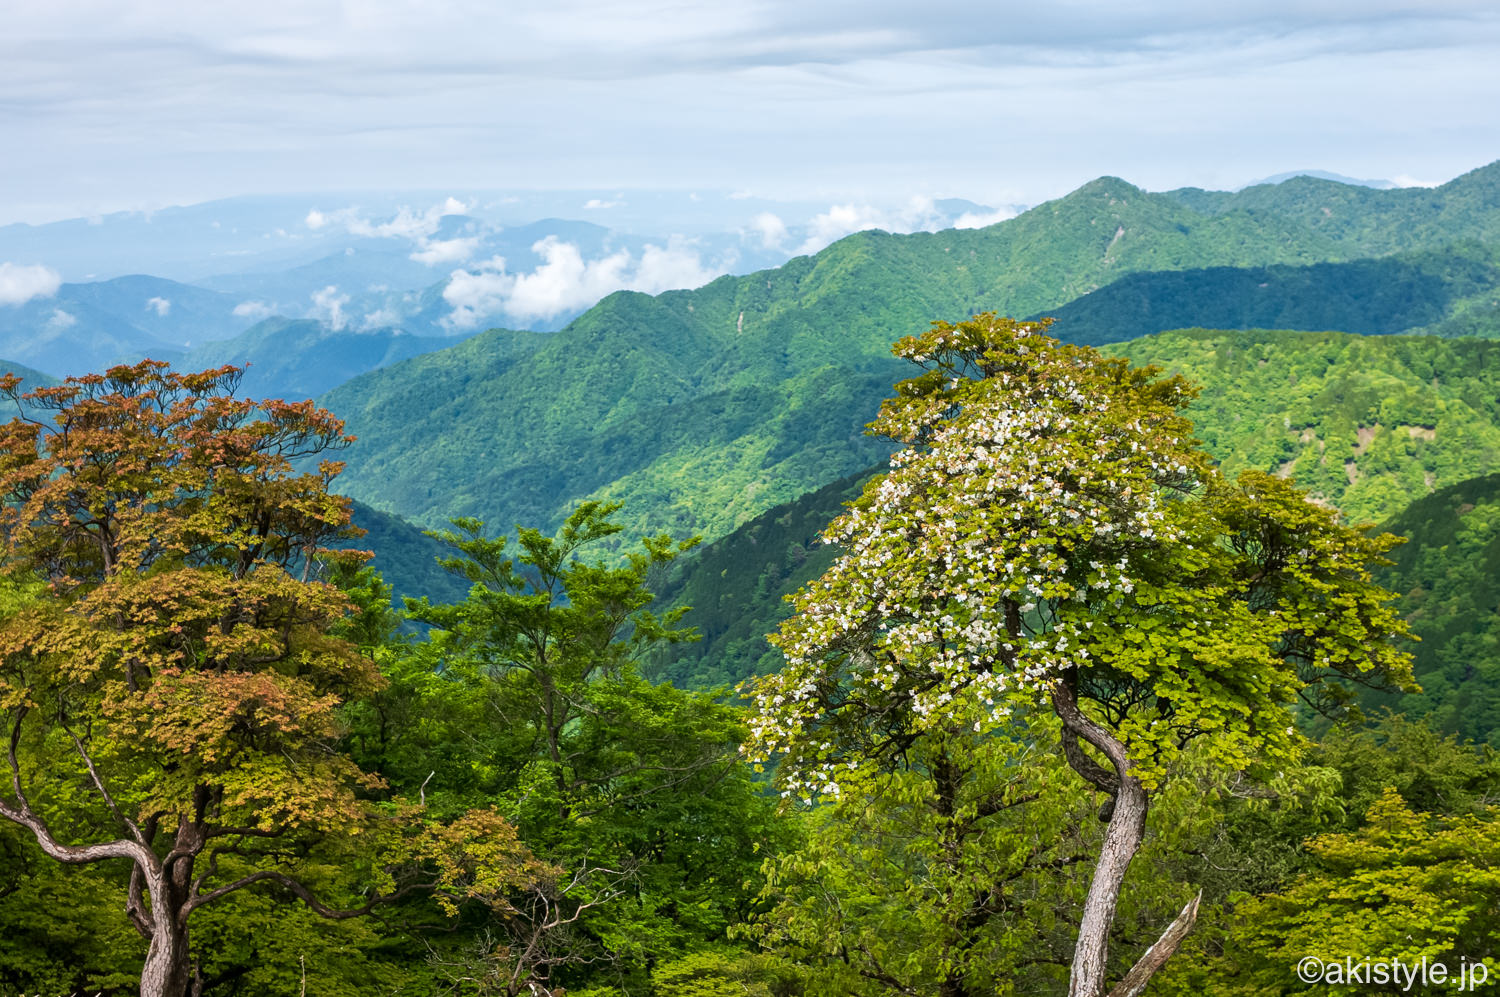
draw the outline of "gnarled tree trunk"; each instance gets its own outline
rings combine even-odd
[[[1107,816],[1108,826],[1085,901],[1070,976],[1068,997],[1134,997],[1170,957],[1195,922],[1198,900],[1191,902],[1133,967],[1114,991],[1107,991],[1108,940],[1125,875],[1144,838],[1150,797],[1138,778],[1131,774],[1131,764],[1123,743],[1078,709],[1075,673],[1055,683],[1051,691],[1054,710],[1064,725],[1063,749],[1070,766],[1089,783],[1113,796],[1100,815]],[[1083,752],[1080,739],[1097,749],[1110,763],[1108,770]]]

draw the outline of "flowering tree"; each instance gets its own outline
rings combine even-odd
[[[1271,774],[1295,756],[1300,744],[1289,705],[1299,697],[1323,711],[1339,709],[1348,696],[1331,678],[1410,683],[1409,664],[1389,641],[1406,630],[1367,571],[1397,541],[1356,530],[1279,478],[1254,472],[1226,481],[1199,446],[1181,410],[1197,393],[1186,381],[1045,337],[1045,323],[1024,324],[986,314],[899,341],[894,351],[924,370],[898,386],[870,428],[903,444],[889,467],[824,535],[844,551],[833,567],[796,596],[796,613],[772,639],[787,658],[783,671],[758,680],[751,749],[762,761],[779,755],[777,777],[789,794],[838,793],[842,777],[873,760],[902,758],[920,739],[962,724],[980,732],[1002,729],[1016,712],[1044,708],[1060,720],[1062,753],[1075,773],[1108,796],[1100,815],[1108,824],[1082,911],[1071,969],[1071,995],[1098,997],[1106,992],[1108,934],[1125,874],[1142,841],[1151,798],[1189,745],[1232,770]],[[1175,950],[1197,913],[1193,902],[1112,991],[1135,994]]]
[[[0,428],[0,558],[7,590],[0,618],[0,713],[7,737],[8,785],[0,789],[0,816],[26,828],[46,855],[72,865],[120,859],[131,864],[127,916],[150,943],[140,983],[143,997],[197,992],[188,928],[192,913],[240,889],[264,883],[334,919],[359,915],[419,884],[445,891],[448,903],[471,896],[495,896],[551,874],[520,846],[513,828],[492,811],[473,812],[441,827],[423,821],[420,807],[395,801],[378,810],[360,794],[381,784],[339,750],[341,704],[376,689],[382,681],[371,660],[329,632],[351,606],[338,588],[307,578],[328,539],[350,535],[348,501],[327,492],[341,465],[324,461],[316,472],[298,473],[292,462],[347,445],[340,421],[311,404],[235,399],[240,371],[229,367],[197,374],[172,374],[163,363],[144,361],[22,394],[15,376],[0,378],[0,392],[20,405],[20,415]],[[366,875],[361,902],[336,910],[293,874],[315,844]]]

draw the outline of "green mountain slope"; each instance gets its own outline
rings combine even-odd
[[[298,399],[316,396],[362,373],[411,357],[453,346],[455,339],[413,336],[393,328],[367,330],[333,329],[323,322],[274,317],[261,322],[232,339],[207,343],[190,351],[178,365],[182,369],[204,369],[225,364],[249,365],[241,387],[250,396]]]
[[[1467,241],[1491,243],[1500,242],[1500,218],[1493,209],[1500,194],[1500,161],[1477,169],[1437,187],[1383,190],[1303,176],[1277,184],[1264,184],[1231,193],[1184,189],[1162,195],[1206,215],[1237,213],[1289,223],[1346,247],[1349,256],[1375,256]]]
[[[1189,330],[1148,337],[1111,348],[1137,364],[1156,363],[1205,387],[1189,411],[1201,438],[1229,472],[1250,466],[1289,476],[1357,521],[1380,521],[1394,514],[1415,496],[1500,468],[1500,342],[1429,337],[1366,337],[1337,333],[1235,332]]]
[[[438,556],[450,556],[451,550],[401,518],[355,502],[352,511],[353,524],[367,531],[364,536],[339,544],[345,548],[371,551],[375,555],[368,564],[379,571],[392,590],[394,603],[399,606],[403,597],[420,598],[425,595],[435,602],[460,602],[468,592],[468,583],[435,563]]]
[[[1244,268],[1216,268],[1131,274],[1047,313],[1057,320],[1049,332],[1069,341],[1098,345],[1180,328],[1338,330],[1376,335],[1418,331],[1438,334],[1500,336],[1500,262],[1494,250],[1472,244],[1461,247],[1340,263]]]
[[[58,380],[52,376],[24,365],[0,359],[0,373],[12,373],[23,380],[23,389],[27,390],[37,387],[56,384]]]
[[[770,506],[879,461],[882,447],[860,434],[901,370],[887,356],[892,340],[924,328],[930,320],[991,309],[1008,314],[1037,314],[1138,271],[1312,263],[1353,258],[1366,252],[1356,240],[1331,238],[1292,219],[1217,205],[1209,215],[1175,197],[1148,193],[1107,177],[990,229],[901,236],[864,232],[774,270],[718,280],[700,289],[659,295],[615,294],[545,341],[528,340],[523,363],[513,337],[479,337],[461,346],[358,378],[321,398],[362,438],[342,485],[355,497],[428,526],[458,514],[553,527],[580,498],[596,497],[626,500],[624,523],[634,531],[700,532],[716,538]],[[1500,194],[1479,211],[1500,218]]]
[[[1416,715],[1429,715],[1440,730],[1500,746],[1500,473],[1473,479],[1420,498],[1383,526],[1410,540],[1391,555],[1395,563],[1381,574],[1380,582],[1400,594],[1402,611],[1422,642],[1413,648],[1415,674],[1424,691],[1418,694],[1367,696],[1367,706],[1386,706]]]
[[[784,597],[820,575],[832,564],[838,548],[820,542],[821,531],[856,497],[874,471],[844,477],[792,501],[770,509],[687,558],[679,559],[655,590],[662,606],[692,606],[689,622],[699,630],[701,641],[669,648],[657,665],[661,677],[681,687],[707,688],[736,683],[749,675],[774,671],[781,666],[781,655],[766,643],[765,637],[789,612]]]
[[[1204,386],[1190,411],[1201,437],[1229,473],[1249,467],[1292,474],[1299,483],[1338,503],[1356,521],[1389,520],[1415,497],[1500,469],[1500,343],[1427,337],[1363,337],[1336,333],[1192,331],[1163,334],[1110,348],[1138,363],[1157,363]],[[855,475],[770,510],[680,564],[659,591],[665,604],[695,606],[686,619],[701,630],[705,640],[681,649],[660,665],[662,675],[678,683],[711,685],[734,681],[778,665],[763,639],[789,612],[782,598],[819,573],[834,553],[815,538],[856,493],[863,475]]]

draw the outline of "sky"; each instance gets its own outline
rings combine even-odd
[[[254,3],[55,0],[9,6],[0,39],[0,222],[47,220],[261,193],[395,189],[637,188],[732,191],[795,199],[963,197],[985,204],[1034,204],[1108,173],[1153,190],[1189,185],[1228,189],[1282,171],[1311,168],[1408,183],[1437,183],[1500,157],[1500,11],[1491,0],[1257,0],[1075,0],[1060,2],[738,0],[734,3],[573,0],[258,0]]]

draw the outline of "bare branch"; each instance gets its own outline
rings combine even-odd
[[[321,902],[302,884],[292,877],[277,871],[263,870],[248,875],[207,893],[192,897],[183,907],[183,916],[224,896],[259,882],[273,882],[287,889],[299,898],[313,911],[326,919],[341,920],[367,915],[378,906],[393,902],[417,890],[427,888],[429,884],[408,884],[389,894],[376,895],[361,907],[345,910],[331,908]]]
[[[122,811],[106,787],[82,741],[65,721],[61,726],[73,742],[86,768],[95,787],[101,795],[112,814],[127,830],[133,839],[142,845],[146,843],[139,826]]]
[[[1145,952],[1126,975],[1109,993],[1109,997],[1137,997],[1144,989],[1156,972],[1160,970],[1175,952],[1194,926],[1202,896],[1201,889],[1197,896],[1188,903],[1155,943]]]

